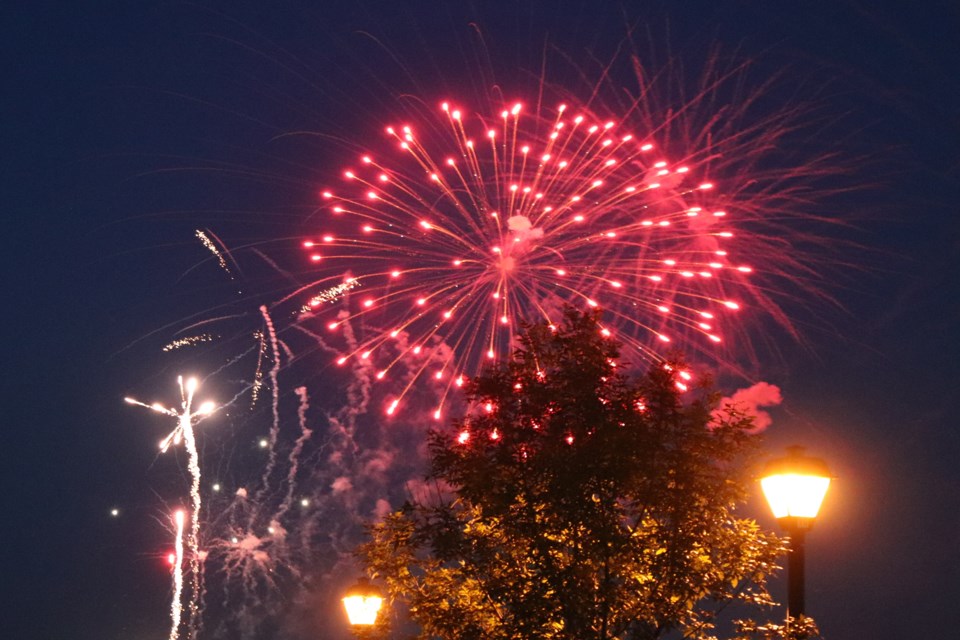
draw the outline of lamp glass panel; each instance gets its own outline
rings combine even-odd
[[[831,478],[827,477],[796,474],[779,474],[761,478],[761,486],[775,518],[791,517],[808,518],[815,518],[829,486]]]
[[[377,614],[382,604],[382,598],[375,596],[369,596],[356,595],[343,598],[343,602],[351,625],[372,625],[375,623]]]

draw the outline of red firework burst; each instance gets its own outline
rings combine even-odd
[[[553,321],[564,304],[604,307],[610,319],[602,330],[648,358],[679,336],[709,344],[721,342],[720,316],[740,307],[728,292],[744,286],[749,268],[732,254],[734,235],[727,212],[715,204],[714,187],[693,165],[674,161],[660,153],[649,134],[562,104],[551,113],[527,114],[519,103],[492,117],[470,116],[444,102],[438,119],[386,128],[387,146],[357,158],[357,164],[344,170],[342,185],[322,191],[327,228],[303,243],[320,275],[308,288],[316,293],[305,306],[307,316],[322,314],[330,332],[360,319],[373,328],[337,360],[341,365],[353,357],[370,362],[382,379],[400,362],[446,345],[440,357],[417,358],[411,381],[426,374],[447,382],[447,390],[486,363],[508,354],[519,321]],[[322,308],[348,294],[351,303],[335,312]],[[386,407],[393,414],[403,393]]]

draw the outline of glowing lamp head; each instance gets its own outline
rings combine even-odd
[[[367,578],[361,577],[355,585],[350,588],[342,599],[351,626],[371,626],[375,624],[377,615],[383,603],[382,592],[369,582]]]
[[[774,459],[767,463],[761,478],[761,487],[775,518],[787,529],[809,529],[817,515],[831,481],[829,469],[822,460],[804,455],[804,446],[790,446],[786,457]]]

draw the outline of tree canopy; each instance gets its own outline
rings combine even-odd
[[[719,397],[707,384],[694,384],[682,364],[660,362],[637,379],[625,374],[617,342],[604,336],[597,314],[567,310],[563,326],[534,325],[524,328],[513,358],[473,379],[465,386],[469,409],[464,417],[429,435],[435,497],[412,502],[370,527],[370,539],[358,552],[371,575],[386,584],[390,600],[403,603],[424,638],[601,640],[661,638],[674,631],[688,638],[713,639],[718,612],[735,600],[752,606],[771,604],[765,584],[784,548],[782,540],[735,512],[750,486],[749,468],[759,437],[750,433],[753,419],[731,406],[717,412]]]

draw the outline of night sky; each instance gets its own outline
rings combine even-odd
[[[298,238],[309,232],[316,190],[340,168],[336,139],[357,139],[379,130],[400,91],[420,92],[426,101],[485,89],[482,76],[464,70],[491,69],[506,92],[535,91],[545,47],[590,68],[593,60],[609,60],[631,26],[641,50],[698,63],[712,47],[754,62],[750,78],[782,75],[770,101],[810,99],[815,115],[842,124],[843,172],[825,182],[838,192],[811,206],[852,221],[824,251],[831,279],[822,286],[839,304],[815,300],[796,305],[799,342],[778,336],[778,352],[761,354],[758,378],[782,387],[784,403],[774,410],[766,445],[773,454],[796,442],[828,461],[837,478],[808,544],[807,605],[827,638],[948,638],[960,627],[960,335],[960,38],[960,7],[949,1],[760,3],[736,2],[383,3],[362,1],[321,3],[159,3],[100,2],[93,9],[44,2],[2,9],[4,280],[3,474],[5,486],[0,637],[22,639],[164,639],[168,630],[169,576],[160,557],[169,538],[161,520],[171,496],[187,487],[183,467],[155,452],[166,424],[122,404],[124,395],[173,401],[179,364],[214,369],[200,357],[160,354],[176,326],[230,309],[215,306],[237,287],[264,297],[289,285],[275,273],[251,271],[246,282],[226,284],[192,232],[210,228],[231,248],[251,244],[288,265],[296,263]],[[341,619],[318,616],[279,637],[341,638]],[[225,476],[239,472],[245,454],[222,441],[204,452]],[[775,526],[757,500],[747,506],[765,525]],[[824,125],[825,146],[837,148],[836,127]],[[484,36],[490,60],[479,53],[474,27]],[[211,393],[230,387],[211,378]],[[773,590],[785,599],[782,577]]]

